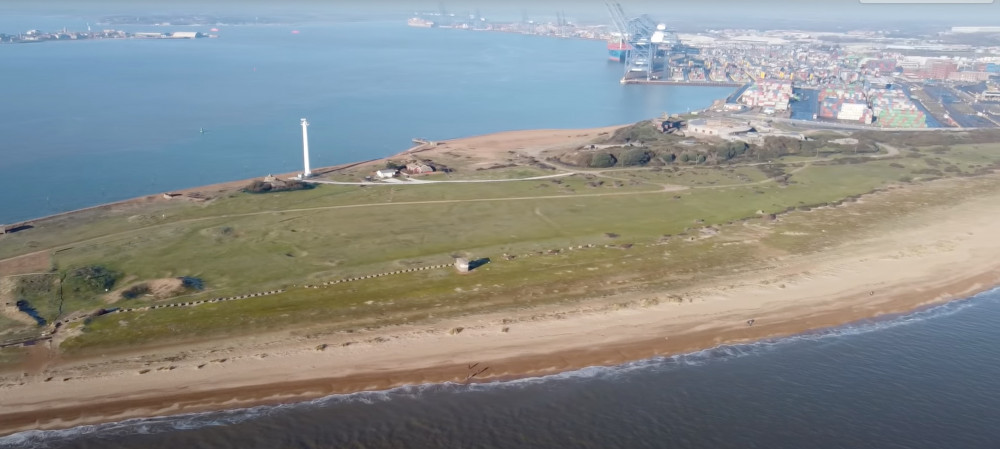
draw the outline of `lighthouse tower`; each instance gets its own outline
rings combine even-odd
[[[302,118],[301,121],[303,145],[304,170],[302,176],[303,178],[311,176],[312,174],[310,167],[309,148],[307,126],[308,128],[309,124],[306,118]]]

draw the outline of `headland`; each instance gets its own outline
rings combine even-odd
[[[244,193],[245,181],[157,195],[33,221],[30,228],[0,236],[0,294],[4,303],[3,339],[27,338],[36,343],[2,348],[0,433],[303,400],[327,395],[432,382],[489,382],[694,351],[724,344],[773,338],[914,309],[967,296],[1000,284],[1000,238],[993,232],[1000,196],[1000,155],[991,132],[890,134],[873,132],[772,130],[764,137],[745,135],[732,123],[700,123],[681,117],[603,129],[523,131],[423,144],[391,158],[321,170],[314,188],[290,190],[286,174],[267,178],[267,193]],[[749,141],[699,135],[713,127]]]

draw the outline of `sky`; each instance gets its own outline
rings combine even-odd
[[[476,11],[493,20],[519,21],[526,12],[529,18],[545,21],[554,19],[556,12],[564,12],[569,19],[582,23],[609,21],[605,1],[595,0],[362,0],[1,0],[0,13],[12,12],[84,14],[88,15],[190,13],[273,15],[304,17],[327,17],[378,18],[397,15],[410,15],[418,11],[437,11],[443,7],[449,12],[460,14]],[[790,23],[822,23],[850,28],[856,23],[887,23],[897,27],[901,24],[930,22],[952,26],[1000,25],[1000,0],[694,0],[619,0],[628,15],[648,14],[660,21],[673,25],[734,26],[742,23],[754,28],[770,21],[783,25]],[[967,4],[976,1],[991,1],[985,4]],[[872,2],[901,2],[893,4],[876,4]],[[918,4],[926,1],[937,1],[937,4]]]

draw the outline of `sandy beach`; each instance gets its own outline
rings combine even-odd
[[[298,331],[151,349],[138,353],[111,353],[85,360],[48,360],[44,348],[36,349],[39,358],[26,372],[5,374],[0,383],[0,435],[31,429],[53,429],[125,419],[298,401],[335,394],[439,382],[487,382],[550,374],[596,365],[612,365],[645,358],[690,352],[725,344],[786,336],[863,319],[899,313],[975,294],[1000,284],[1000,236],[995,231],[995,217],[1000,215],[1000,189],[994,187],[953,205],[932,207],[896,220],[877,233],[815,254],[780,256],[772,265],[700,283],[685,293],[686,303],[661,301],[616,309],[606,305],[642,299],[626,295],[521,311],[470,316],[434,322],[342,334],[312,335]],[[567,131],[524,133],[521,148],[541,148],[557,144]],[[489,147],[496,136],[482,136],[449,145],[471,147]],[[905,189],[934,188],[917,185],[875,195],[898,195]],[[935,182],[940,184],[965,182],[955,179]],[[211,191],[217,186],[191,190]]]

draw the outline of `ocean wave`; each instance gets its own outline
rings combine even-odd
[[[322,408],[348,403],[372,404],[406,398],[419,398],[429,394],[493,391],[524,388],[549,382],[588,379],[613,379],[635,371],[668,370],[691,366],[699,366],[773,351],[783,346],[800,342],[814,342],[866,334],[951,315],[983,302],[1000,300],[1000,287],[966,298],[917,310],[909,313],[858,321],[841,326],[819,329],[787,337],[760,340],[750,343],[723,345],[688,353],[645,359],[612,366],[594,366],[548,375],[510,380],[468,384],[451,382],[403,386],[387,390],[339,394],[297,403],[147,418],[138,418],[103,424],[78,426],[70,429],[25,431],[0,438],[0,448],[48,448],[88,435],[107,437],[148,434],[199,429],[208,427],[232,425],[293,409]]]

